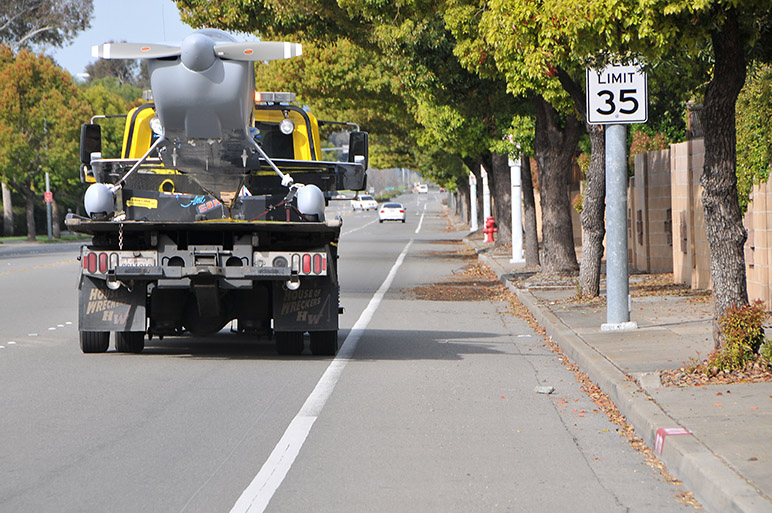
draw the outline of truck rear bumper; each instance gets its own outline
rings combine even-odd
[[[221,278],[231,280],[289,280],[292,276],[290,268],[266,267],[221,267],[209,266],[175,267],[147,266],[143,267],[131,266],[119,266],[114,271],[114,279],[119,281],[140,280],[150,281],[164,279],[176,280],[190,278]]]

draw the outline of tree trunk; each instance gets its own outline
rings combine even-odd
[[[509,159],[507,155],[494,153],[491,156],[491,168],[489,174],[489,179],[491,190],[491,197],[495,199],[493,214],[498,230],[496,234],[496,242],[504,244],[512,241],[512,213],[511,172],[509,166]]]
[[[702,116],[705,138],[705,157],[703,173],[701,180],[706,233],[710,249],[711,273],[713,284],[715,305],[714,316],[714,343],[717,349],[724,343],[718,320],[730,306],[748,305],[747,287],[743,246],[747,237],[737,196],[735,106],[738,95],[744,84],[746,73],[743,42],[734,8],[729,8],[725,10],[726,22],[712,34],[715,61],[713,78],[707,86]]]
[[[30,191],[25,191],[26,205],[27,236],[27,241],[36,241],[36,227],[34,215],[34,209],[35,197],[34,192]]]
[[[460,179],[456,186],[458,195],[457,206],[458,212],[461,218],[464,223],[470,224],[470,213],[469,200],[470,190],[467,175],[464,178]]]
[[[595,297],[599,296],[600,290],[600,272],[604,248],[603,243],[605,232],[605,134],[603,126],[586,124],[586,128],[591,140],[591,154],[584,195],[582,212],[580,218],[582,226],[582,257],[579,275],[580,294]],[[576,80],[562,68],[558,68],[558,78],[563,88],[571,97],[578,112],[586,123],[587,119],[586,104],[586,95],[578,80]]]
[[[12,198],[11,189],[6,183],[2,183],[3,218],[3,232],[4,236],[9,237],[14,235]]]
[[[58,202],[54,199],[51,206],[52,210],[52,234],[53,238],[57,239],[61,239],[61,226],[59,214],[59,209]]]
[[[574,245],[570,209],[567,186],[567,179],[577,147],[582,128],[575,115],[566,116],[565,127],[561,127],[558,112],[539,95],[535,100],[535,117],[534,150],[538,166],[541,207],[542,207],[542,235],[543,253],[542,270],[549,272],[575,272],[578,268]]]
[[[525,252],[526,267],[534,267],[540,265],[538,236],[534,194],[530,163],[530,158],[526,156],[521,156],[521,186],[523,201],[523,213]]]
[[[586,180],[586,186],[582,205],[581,220],[583,230],[582,235],[582,254],[579,277],[580,295],[596,297],[600,295],[600,274],[602,258],[604,249],[603,244],[605,233],[605,134],[603,125],[588,125],[587,127],[591,142],[591,158]]]

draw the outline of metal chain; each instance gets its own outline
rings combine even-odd
[[[123,224],[119,224],[119,231],[118,238],[119,246],[119,250],[123,250],[124,241],[123,234]]]

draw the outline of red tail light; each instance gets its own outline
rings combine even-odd
[[[313,270],[314,274],[321,274],[322,270],[322,256],[319,254],[315,254],[313,257]]]
[[[405,211],[401,209],[399,212],[402,213],[406,212]]]
[[[97,271],[97,254],[95,253],[89,253],[87,259],[88,263],[87,264],[87,268],[88,272],[92,273],[96,273]]]
[[[303,273],[308,275],[311,271],[311,255],[309,254],[304,254],[302,258],[302,263]]]
[[[100,253],[98,259],[99,267],[99,271],[102,273],[106,273],[108,268],[108,255],[105,253]]]

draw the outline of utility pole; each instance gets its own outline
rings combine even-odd
[[[477,182],[476,178],[474,174],[470,172],[469,176],[470,196],[470,215],[471,219],[470,222],[471,226],[470,228],[471,232],[475,232],[479,229],[477,217]]]
[[[483,217],[484,223],[491,215],[491,201],[489,185],[488,178],[488,174],[483,165],[480,166],[481,172],[483,192]]]

